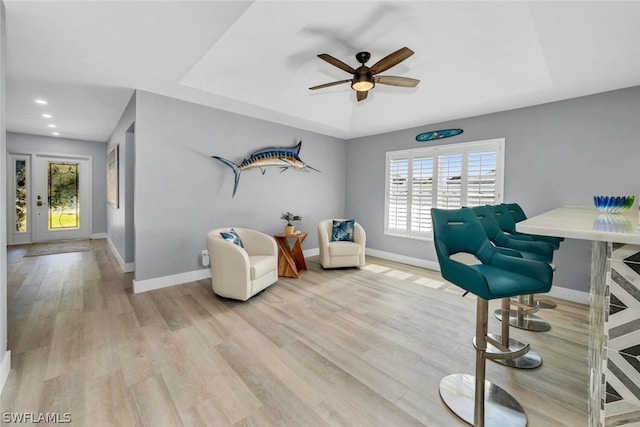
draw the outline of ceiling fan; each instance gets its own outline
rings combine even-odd
[[[378,76],[376,75],[391,68],[403,61],[415,53],[407,47],[404,47],[388,55],[370,67],[364,65],[371,57],[370,52],[360,52],[356,54],[356,59],[361,65],[355,69],[343,62],[325,53],[317,55],[318,57],[331,64],[349,73],[353,74],[353,78],[323,84],[308,88],[311,90],[319,89],[350,82],[352,88],[356,93],[357,101],[361,101],[367,98],[368,91],[374,88],[376,83],[394,86],[409,87],[414,87],[418,85],[419,80],[405,77],[393,76]]]

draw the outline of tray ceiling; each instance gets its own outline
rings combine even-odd
[[[7,130],[17,132],[51,135],[41,115],[43,108],[32,102],[37,97],[45,98],[61,137],[106,142],[135,88],[346,139],[576,97],[640,84],[640,2],[442,2],[420,1],[401,2],[273,1],[235,2],[206,1],[186,2],[26,2],[5,0],[7,15]],[[355,54],[363,49],[372,53],[370,64],[405,45],[416,54],[384,74],[410,77],[422,80],[416,89],[377,85],[366,100],[358,104],[348,84],[315,91],[308,91],[309,86],[349,78],[348,74],[315,57],[325,52],[355,67]]]

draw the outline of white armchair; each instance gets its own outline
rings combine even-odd
[[[333,219],[319,221],[317,228],[318,232],[320,262],[323,268],[354,267],[361,267],[365,265],[365,256],[366,234],[362,226],[356,222],[354,225],[354,241],[331,241]]]
[[[212,230],[207,233],[207,244],[210,256],[212,284],[213,292],[220,296],[245,301],[251,297],[274,283],[278,280],[277,247],[275,240],[269,235],[253,230],[234,227],[243,244],[244,248],[222,238],[220,232],[227,232],[232,228],[221,228]]]

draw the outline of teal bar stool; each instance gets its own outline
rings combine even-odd
[[[500,205],[506,210],[500,209],[500,212],[507,212],[511,215],[505,215],[504,222],[504,227],[511,229],[513,231],[509,231],[504,228],[502,229],[510,233],[510,234],[524,236],[531,238],[536,241],[540,241],[552,244],[556,250],[560,247],[560,243],[565,239],[561,237],[536,235],[532,234],[523,233],[516,231],[515,226],[516,223],[526,220],[527,218],[526,214],[518,203],[504,203]],[[503,227],[503,223],[499,220],[501,227]]]
[[[489,240],[498,247],[516,250],[524,258],[548,263],[552,262],[554,249],[551,244],[529,240],[522,240],[516,239],[504,233],[500,227],[492,206],[480,206],[472,208],[478,217]],[[530,295],[520,295],[516,301],[510,301],[510,305],[514,305],[515,309],[509,309],[503,304],[502,308],[496,310],[494,314],[499,320],[503,320],[503,314],[508,313],[508,321],[510,325],[520,329],[538,332],[550,331],[551,326],[546,320],[533,314],[540,310],[540,306],[535,300],[533,294]]]
[[[478,427],[491,426],[527,426],[527,417],[521,405],[506,391],[485,379],[486,359],[512,359],[520,357],[529,351],[529,346],[514,351],[488,336],[489,300],[546,292],[551,288],[553,273],[551,266],[546,263],[503,254],[490,242],[475,212],[470,207],[455,210],[431,209],[434,243],[442,277],[469,292],[477,296],[475,345],[476,351],[476,375],[456,374],[446,376],[440,383],[440,396],[447,407],[467,423]],[[457,253],[467,253],[476,257],[480,263],[469,265],[451,258]]]
[[[547,262],[551,262],[553,259],[554,247],[549,243],[538,241],[531,239],[518,239],[517,236],[512,236],[505,233],[500,225],[500,218],[504,216],[500,213],[496,213],[496,209],[500,210],[502,206],[487,206],[472,207],[472,209],[480,219],[489,239],[497,246],[513,249],[522,253],[524,258]]]
[[[565,238],[552,236],[545,236],[518,232],[516,229],[516,224],[528,218],[521,207],[518,203],[505,203],[492,206],[500,227],[504,231],[510,234],[513,238],[531,240],[549,243],[553,246],[555,250],[559,249],[560,244]],[[557,307],[556,303],[548,299],[541,299],[537,301],[540,307],[546,309],[552,309]]]
[[[527,418],[523,409],[516,399],[503,389],[485,379],[486,359],[510,359],[520,357],[529,350],[528,345],[514,352],[488,336],[488,301],[535,293],[549,292],[553,276],[552,267],[546,263],[502,254],[489,240],[479,219],[470,208],[447,210],[431,209],[435,247],[442,276],[447,280],[477,296],[475,345],[476,351],[475,376],[464,374],[451,374],[441,380],[439,389],[441,398],[450,410],[467,423],[478,427],[491,426],[527,426]],[[481,263],[470,265],[451,258],[458,253],[468,253],[474,255]]]
[[[495,316],[502,322],[502,334],[488,334],[494,339],[512,349],[518,348],[524,345],[521,341],[510,338],[509,326],[513,326],[522,329],[537,331],[545,331],[551,328],[550,324],[543,319],[534,315],[540,307],[528,300],[531,296],[519,295],[516,300],[506,298],[502,300],[501,307],[494,312]],[[552,260],[553,250],[549,244],[531,241],[524,241],[512,239],[501,231],[491,209],[485,205],[471,208],[480,221],[487,237],[496,247],[499,252],[505,255],[534,260],[548,263]],[[496,360],[496,362],[515,368],[531,369],[539,367],[542,363],[542,358],[537,352],[531,350],[519,358],[508,360]],[[503,316],[504,312],[510,315]],[[514,309],[510,309],[513,304]]]

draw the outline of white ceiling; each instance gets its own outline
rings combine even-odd
[[[135,88],[347,139],[429,124],[591,94],[640,84],[640,2],[559,1],[555,2],[436,1],[383,2],[361,1],[155,1],[4,1],[7,14],[7,131],[51,136],[50,122],[56,124],[61,137],[106,142]],[[315,57],[325,52],[355,67],[355,54],[365,49],[373,54],[368,66],[405,45],[416,53],[382,75],[398,75],[422,80],[417,89],[377,85],[365,101],[358,103],[348,84],[310,92],[310,86],[351,77],[347,73]],[[48,100],[46,107],[34,103],[36,97]],[[54,115],[51,120],[40,117],[44,112]]]

